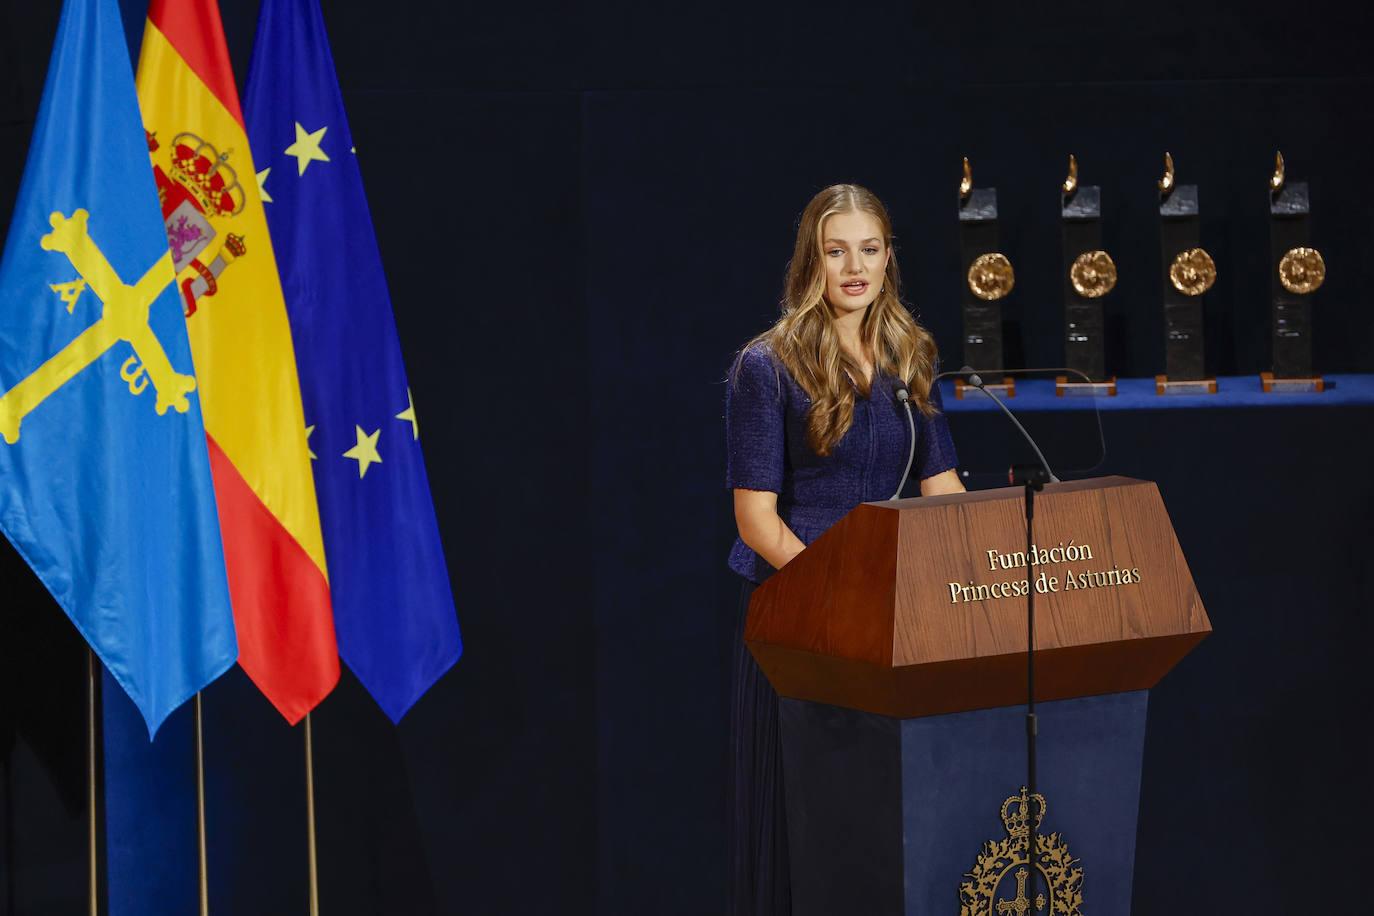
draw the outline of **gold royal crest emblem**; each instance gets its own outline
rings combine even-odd
[[[1028,795],[1028,788],[1022,787],[1019,796],[1008,797],[1001,806],[1001,818],[1008,835],[1001,841],[985,843],[974,867],[960,887],[960,916],[1081,916],[1083,872],[1078,860],[1073,859],[1063,838],[1058,833],[1043,835],[1038,832],[1047,808],[1043,794]],[[1028,855],[1033,806],[1037,839],[1037,870],[1040,874],[1034,901],[1028,898]],[[1051,894],[1048,902],[1045,896],[1045,888]]]

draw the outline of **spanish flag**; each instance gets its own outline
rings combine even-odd
[[[329,585],[291,330],[216,0],[151,0],[137,74],[138,95],[196,369],[242,668],[287,720],[294,724],[328,694],[340,676]]]

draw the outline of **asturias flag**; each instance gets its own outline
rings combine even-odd
[[[318,0],[264,0],[245,95],[249,130],[286,297],[314,461],[340,655],[394,722],[461,656],[461,640],[389,296]]]
[[[234,663],[236,648],[200,401],[181,303],[147,155],[120,13],[115,0],[67,0],[61,19],[0,272],[0,525],[141,712],[152,734],[171,711]]]
[[[155,139],[152,162],[198,375],[242,668],[289,722],[297,722],[333,688],[339,672],[327,572],[291,334],[255,170],[215,0],[151,0],[137,75],[138,93],[146,128]]]

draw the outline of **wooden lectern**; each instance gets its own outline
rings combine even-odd
[[[1066,843],[1073,867],[1042,874],[1040,887],[1056,887],[1052,915],[1129,913],[1146,692],[1210,632],[1210,624],[1154,483],[1114,477],[1047,485],[1036,501],[1034,557],[1026,556],[1022,489],[1012,488],[860,505],[754,592],[746,627],[746,642],[780,696],[795,914],[1052,913],[1023,898],[1017,903],[1017,840],[1023,851],[1029,818]],[[1035,594],[1042,803],[1015,801],[1025,773],[1023,710],[1026,693],[1026,563],[1030,563]],[[1006,857],[979,860],[985,843],[999,843]]]

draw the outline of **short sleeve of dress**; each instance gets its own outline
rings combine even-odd
[[[785,408],[779,371],[766,348],[755,346],[743,351],[731,371],[726,387],[725,420],[727,447],[726,487],[781,492],[783,483],[785,438],[784,429]]]
[[[948,425],[939,388],[937,384],[932,385],[929,396],[930,402],[937,412],[932,416],[921,415],[922,433],[918,440],[914,471],[917,480],[924,480],[957,467],[958,459]]]

